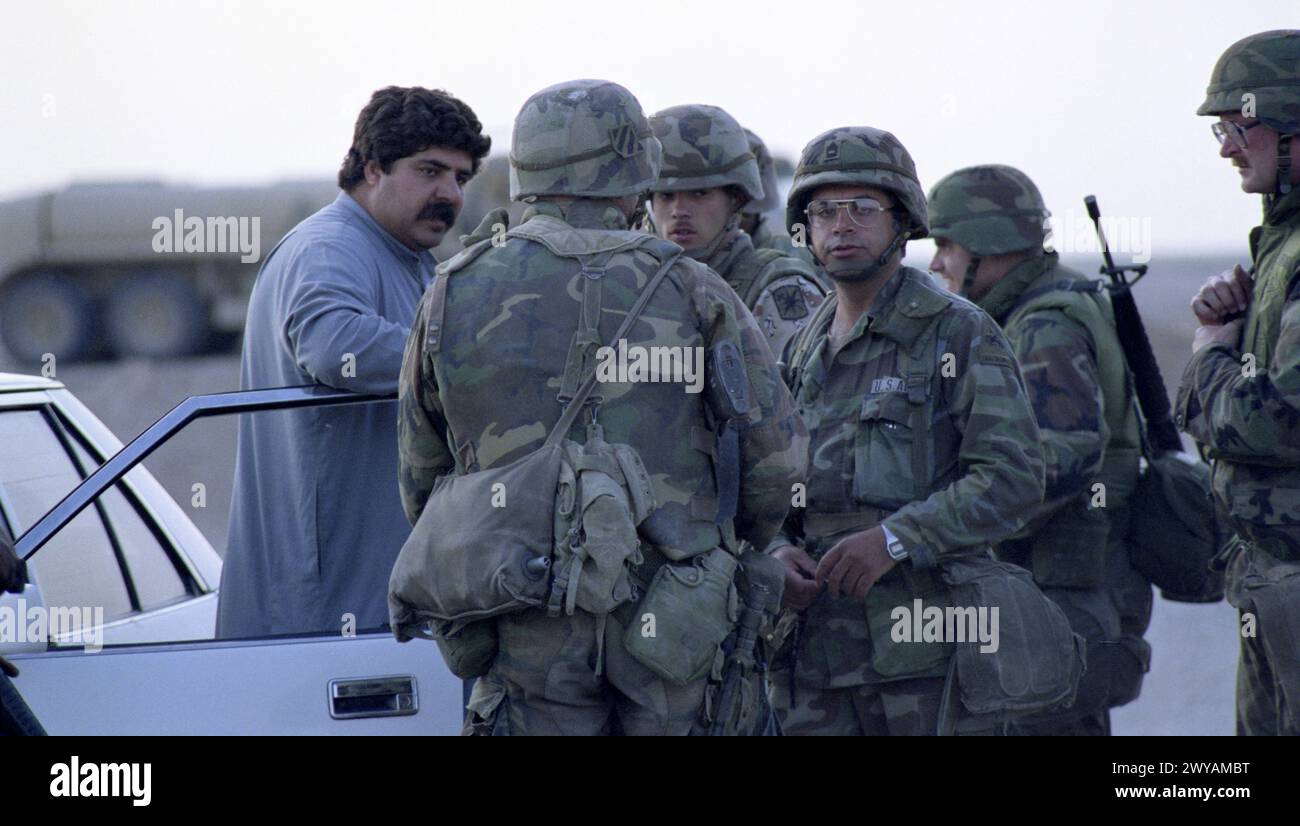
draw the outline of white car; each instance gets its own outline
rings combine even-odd
[[[19,556],[28,556],[29,584],[23,594],[0,597],[0,653],[22,670],[14,683],[49,734],[455,734],[461,729],[462,683],[445,668],[435,646],[421,640],[399,645],[389,633],[324,634],[233,640],[213,640],[221,559],[179,506],[139,462],[193,419],[305,406],[379,402],[393,397],[365,396],[319,388],[287,388],[192,397],[183,402],[125,447],[60,382],[36,377],[0,374],[0,514],[15,538]],[[78,634],[66,632],[70,621],[83,616],[94,620]],[[47,634],[57,614],[64,634]]]

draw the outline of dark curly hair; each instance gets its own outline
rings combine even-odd
[[[371,160],[376,160],[387,174],[395,161],[434,146],[465,151],[473,158],[473,170],[477,172],[480,160],[490,151],[491,139],[482,133],[482,125],[471,108],[445,91],[421,88],[390,86],[375,92],[358,117],[351,146],[338,173],[338,186],[350,192],[364,180],[364,165]]]

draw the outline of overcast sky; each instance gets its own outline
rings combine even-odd
[[[1259,199],[1240,192],[1237,175],[1217,151],[1207,119],[1194,116],[1215,59],[1228,44],[1256,31],[1300,25],[1300,5],[1293,0],[1154,2],[727,2],[421,2],[6,2],[0,29],[1,198],[82,179],[149,178],[180,182],[254,182],[333,175],[348,146],[355,117],[374,89],[390,84],[442,87],[469,102],[492,133],[496,151],[508,148],[511,121],[526,97],[543,86],[578,77],[605,77],[631,88],[648,111],[689,102],[718,104],[765,138],[773,150],[793,155],[815,134],[836,125],[863,124],[892,130],[913,153],[925,188],[956,167],[991,161],[1018,166],[1036,180],[1059,218],[1082,220],[1081,197],[1096,192],[1105,212],[1149,221],[1152,254],[1245,249],[1246,230],[1259,220]]]

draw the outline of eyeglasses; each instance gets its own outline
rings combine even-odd
[[[841,209],[847,210],[850,220],[860,227],[867,228],[875,224],[889,209],[872,198],[855,198],[834,200],[822,199],[811,201],[805,211],[813,226],[819,229],[827,229],[833,227],[838,220],[838,215]]]
[[[1211,123],[1211,130],[1221,146],[1231,137],[1239,149],[1247,149],[1247,140],[1246,131],[1262,124],[1262,121],[1257,120],[1247,125],[1243,125],[1232,121],[1218,121]]]

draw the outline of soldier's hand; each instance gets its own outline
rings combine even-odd
[[[1244,319],[1239,318],[1226,324],[1200,326],[1195,332],[1192,348],[1193,353],[1199,352],[1203,348],[1216,343],[1225,344],[1234,348],[1238,348],[1242,328],[1244,324]]]
[[[0,528],[0,592],[22,593],[26,581],[25,567],[21,559],[16,555],[12,542],[9,538],[7,532]]]
[[[19,669],[14,665],[3,657],[0,657],[0,672],[2,672],[11,679],[19,676]]]
[[[799,611],[806,610],[813,602],[822,588],[815,578],[817,564],[804,550],[792,545],[786,545],[772,552],[772,555],[781,560],[785,566],[784,588],[782,601],[784,606]]]
[[[1235,265],[1233,270],[1224,272],[1209,279],[1192,300],[1191,308],[1201,325],[1211,326],[1223,324],[1223,319],[1232,314],[1246,311],[1250,301],[1253,285],[1249,276],[1240,265]]]
[[[828,587],[832,598],[847,596],[858,598],[864,597],[875,583],[897,563],[886,552],[886,543],[883,530],[879,525],[868,530],[853,534],[839,541],[821,560],[817,568],[817,582]]]

